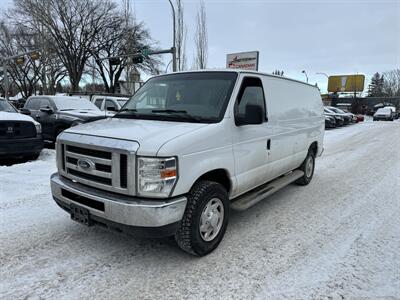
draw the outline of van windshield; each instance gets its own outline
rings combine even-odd
[[[123,107],[114,117],[125,118],[133,118],[174,121],[189,122],[214,123],[220,121],[223,117],[237,77],[237,73],[233,72],[192,72],[166,75],[150,79]]]

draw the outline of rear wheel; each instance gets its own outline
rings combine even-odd
[[[299,168],[299,170],[303,171],[304,175],[295,182],[296,184],[303,185],[308,185],[311,181],[314,173],[315,165],[315,156],[314,152],[310,149],[305,160]]]
[[[206,255],[214,250],[220,243],[225,233],[227,227],[229,214],[229,200],[227,192],[221,184],[210,181],[198,181],[192,188],[188,195],[188,200],[185,212],[178,229],[175,235],[175,239],[180,248],[189,253],[200,256]]]

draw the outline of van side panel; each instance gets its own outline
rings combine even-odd
[[[312,142],[317,141],[320,148],[322,148],[324,129],[324,121],[322,100],[318,89],[311,86],[282,78],[265,76],[263,81],[267,105],[267,113],[270,125],[273,127],[273,137],[271,141],[271,167],[276,177],[298,167],[299,167],[305,158],[309,147]]]

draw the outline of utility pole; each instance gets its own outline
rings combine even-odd
[[[9,87],[8,72],[7,68],[8,68],[6,60],[4,60],[3,63],[3,88],[5,93],[5,97],[8,102],[9,98],[9,94],[8,96]]]
[[[176,63],[176,24],[175,9],[173,4],[171,0],[168,0],[170,4],[172,10],[173,22],[173,45],[171,49],[172,53],[172,60],[173,68],[173,72],[176,72],[177,68]]]

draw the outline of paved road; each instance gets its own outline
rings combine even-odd
[[[314,179],[308,187],[289,186],[244,213],[233,213],[224,240],[216,251],[204,258],[196,258],[182,252],[169,240],[137,239],[96,228],[86,228],[74,222],[52,202],[48,184],[49,174],[54,171],[54,152],[46,149],[39,161],[0,168],[0,299],[56,298],[61,299],[93,298],[112,299],[202,299],[249,299],[254,298],[265,299],[331,299],[370,297],[374,299],[379,297],[400,299],[400,122],[370,122],[326,132],[325,154],[318,160]]]

